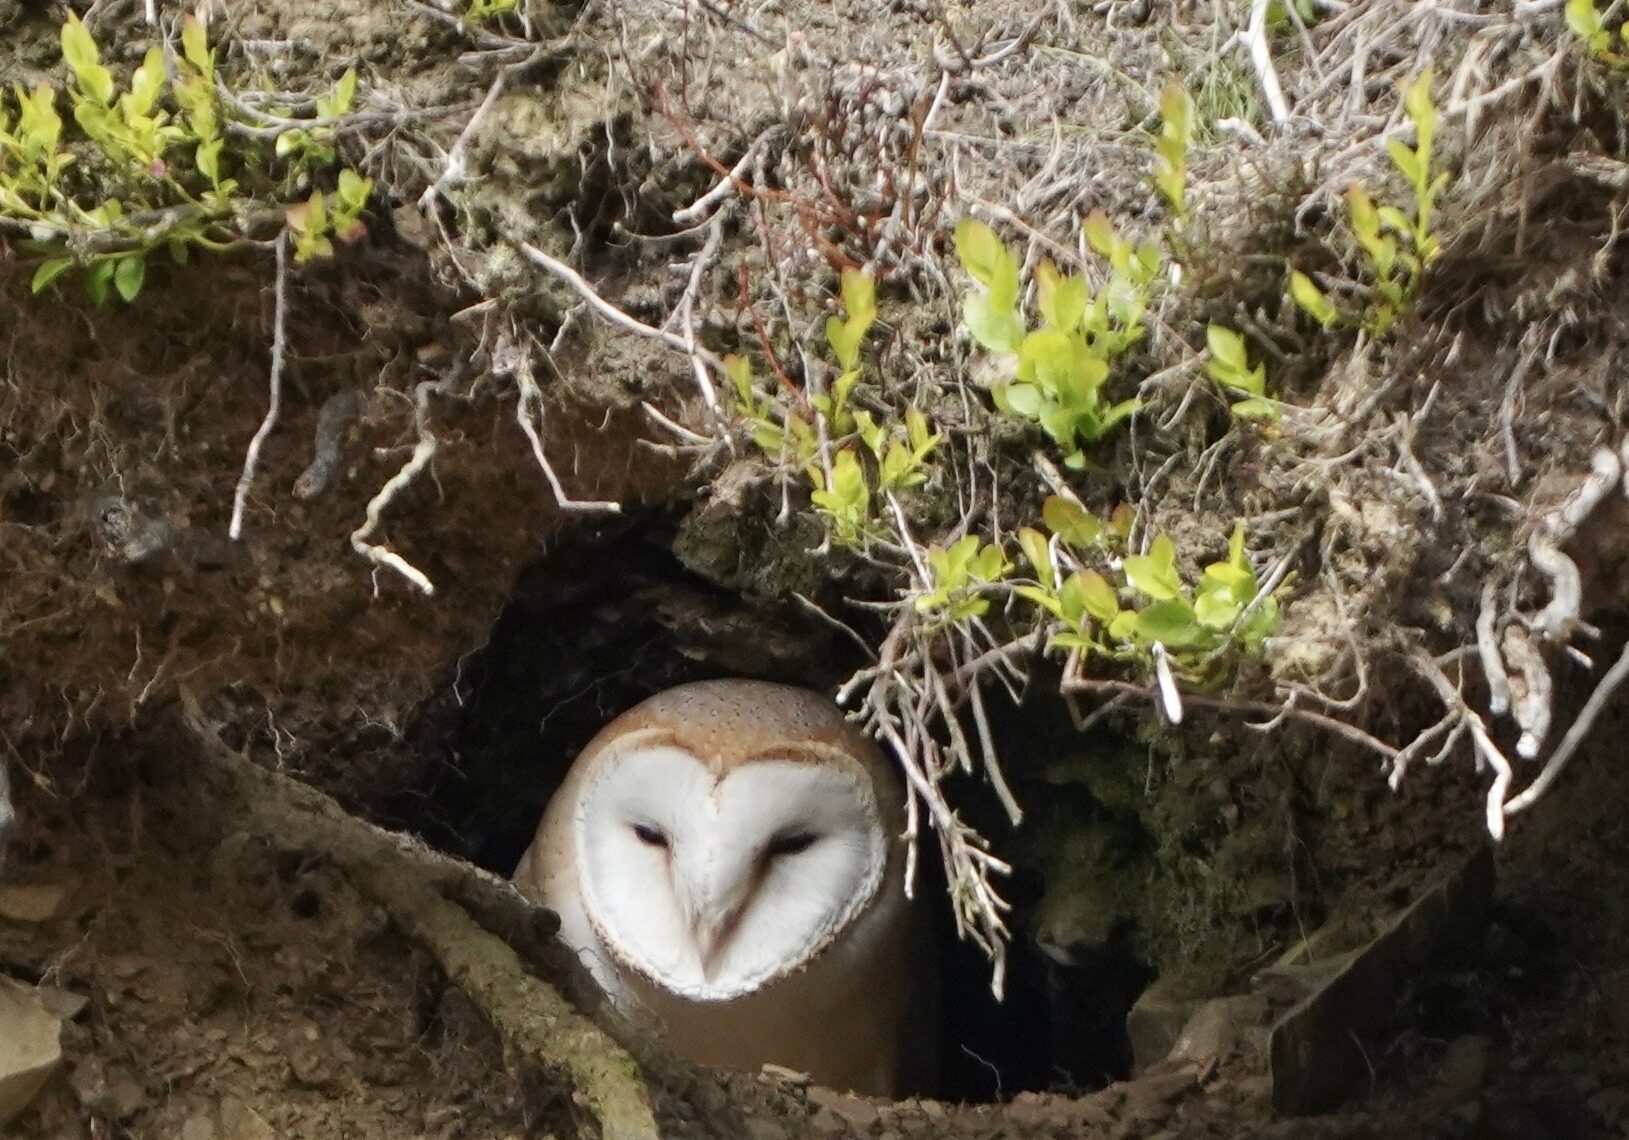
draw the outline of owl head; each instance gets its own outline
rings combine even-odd
[[[575,763],[576,798],[567,820],[582,906],[599,942],[618,964],[662,990],[696,1001],[715,1002],[739,998],[801,969],[829,948],[875,902],[898,846],[902,812],[901,789],[879,750],[828,701],[805,690],[758,682],[730,681],[681,685],[637,706],[602,730]]]

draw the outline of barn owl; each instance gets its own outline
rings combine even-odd
[[[577,758],[513,876],[520,891],[560,914],[560,933],[620,1010],[657,1028],[676,1053],[700,1064],[755,1071],[766,1062],[807,1073],[819,1083],[870,1095],[897,1096],[902,1077],[920,1076],[920,1051],[909,1047],[924,988],[915,974],[914,920],[904,889],[903,790],[881,752],[826,699],[808,690],[735,679],[691,684],[664,691],[605,726]]]

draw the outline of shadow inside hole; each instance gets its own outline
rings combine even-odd
[[[641,700],[680,683],[729,676],[752,676],[829,692],[862,661],[852,643],[821,626],[774,634],[800,651],[777,659],[738,643],[761,635],[743,603],[684,572],[663,542],[662,529],[648,518],[577,539],[527,567],[485,646],[460,662],[454,683],[425,707],[416,744],[431,760],[421,786],[389,806],[395,821],[433,844],[502,876],[511,873],[534,833],[542,811],[578,753],[606,723]],[[917,890],[931,933],[940,992],[937,1077],[929,1087],[909,1091],[949,1101],[984,1104],[1032,1091],[1082,1092],[1128,1075],[1132,1058],[1124,1017],[1152,975],[1136,954],[1130,930],[1119,929],[1103,945],[1041,948],[1029,932],[1045,886],[983,781],[962,777],[947,790],[959,810],[1015,868],[1001,890],[1012,905],[1005,1000],[992,997],[990,963],[974,944],[957,938],[944,875],[931,837],[923,846]],[[1062,715],[1043,700],[1021,709],[990,697],[987,702],[1000,753],[1014,759],[1008,775],[1021,785],[1024,753],[1035,737],[1032,722]],[[746,620],[724,648],[699,644],[684,615],[705,612],[727,631],[730,607]]]

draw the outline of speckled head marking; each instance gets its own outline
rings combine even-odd
[[[826,699],[812,692],[759,682],[719,681],[683,686],[653,697],[610,723],[585,750],[572,777],[579,780],[571,825],[582,900],[596,935],[622,965],[669,991],[703,1002],[737,998],[807,965],[873,901],[883,880],[899,825],[900,791],[880,751]]]

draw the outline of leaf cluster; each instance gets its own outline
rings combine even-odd
[[[1607,27],[1604,19],[1594,0],[1568,0],[1565,9],[1565,17],[1568,28],[1583,42],[1594,58],[1616,70],[1629,71],[1629,22],[1620,22],[1615,35]]]
[[[941,441],[925,415],[915,407],[907,407],[902,421],[879,420],[869,409],[854,406],[853,398],[864,376],[862,345],[877,316],[874,283],[863,273],[850,269],[843,272],[841,283],[842,314],[829,317],[825,328],[827,344],[839,372],[828,390],[811,395],[803,409],[782,395],[760,392],[749,361],[739,354],[725,358],[725,372],[732,411],[744,421],[754,442],[769,458],[801,468],[810,485],[810,499],[833,541],[840,545],[862,547],[888,529],[878,523],[877,498],[923,485],[928,480],[928,462]],[[821,454],[822,431],[828,442],[829,469]]]
[[[963,300],[963,321],[976,342],[999,358],[1009,377],[992,386],[992,396],[999,410],[1034,423],[1062,450],[1067,465],[1077,470],[1086,467],[1085,446],[1102,438],[1141,407],[1135,398],[1114,402],[1103,394],[1112,361],[1143,338],[1143,318],[1161,259],[1159,247],[1151,240],[1138,244],[1117,234],[1104,214],[1094,211],[1083,227],[1087,243],[1109,266],[1105,287],[1094,293],[1084,275],[1065,275],[1049,260],[1040,262],[1034,276],[1037,328],[1029,329],[1020,305],[1019,263],[1015,254],[989,226],[967,217],[956,227],[955,242],[959,260],[976,283]]]
[[[1108,521],[1097,519],[1077,503],[1054,495],[1043,506],[1043,521],[1051,536],[1031,527],[1018,531],[1019,543],[1036,576],[1033,582],[1016,586],[1013,592],[1035,604],[1049,620],[1052,647],[1148,666],[1158,644],[1180,672],[1200,682],[1212,679],[1215,664],[1231,646],[1254,655],[1278,626],[1279,605],[1276,593],[1264,595],[1244,549],[1244,524],[1235,524],[1225,559],[1206,565],[1196,583],[1185,583],[1177,562],[1175,546],[1167,535],[1156,536],[1144,554],[1122,554],[1130,529],[1130,511],[1124,508]]]
[[[60,30],[61,55],[70,81],[61,89],[45,83],[0,93],[0,220],[28,232],[27,248],[45,255],[32,278],[32,290],[39,293],[76,266],[83,269],[87,294],[99,304],[113,294],[132,301],[144,286],[148,256],[162,247],[180,264],[194,248],[220,249],[242,237],[245,220],[262,197],[286,199],[292,186],[308,178],[315,165],[332,161],[333,122],[347,112],[356,92],[356,73],[348,71],[333,91],[317,99],[318,120],[276,133],[270,157],[251,130],[243,143],[229,133],[214,50],[200,21],[189,16],[181,25],[180,52],[168,60],[160,46],[151,47],[123,85],[104,61],[95,38],[78,17],[70,13]],[[302,251],[309,257],[328,250],[325,238],[354,229],[372,185],[349,170],[341,175],[340,208],[307,210]]]
[[[1356,316],[1357,323],[1376,336],[1386,335],[1414,296],[1425,268],[1439,256],[1442,246],[1432,226],[1435,206],[1450,179],[1449,172],[1434,170],[1433,152],[1438,115],[1431,93],[1431,73],[1429,67],[1404,88],[1403,107],[1415,130],[1415,144],[1411,147],[1396,139],[1388,140],[1387,151],[1392,165],[1408,184],[1412,199],[1407,206],[1378,203],[1365,187],[1355,184],[1346,191],[1349,223],[1369,279],[1369,294],[1364,311]],[[1292,269],[1289,290],[1294,303],[1327,328],[1349,320],[1307,275]]]

